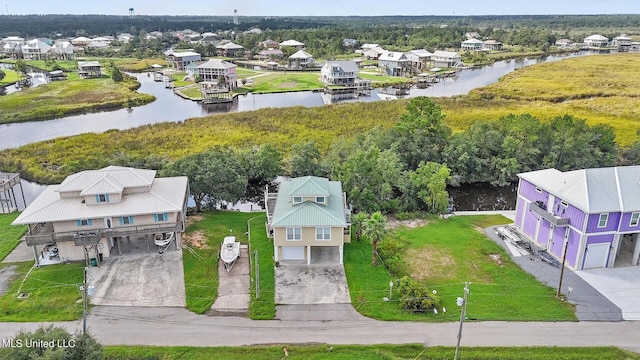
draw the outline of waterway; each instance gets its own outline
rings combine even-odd
[[[139,91],[153,95],[158,99],[152,103],[139,107],[114,111],[80,115],[45,121],[0,125],[0,149],[16,147],[39,141],[90,132],[102,132],[112,129],[127,129],[149,124],[165,122],[180,122],[190,118],[204,116],[213,113],[247,111],[269,107],[312,106],[320,106],[324,104],[321,94],[307,91],[303,92],[253,95],[249,94],[240,96],[232,104],[204,105],[180,98],[164,87],[164,82],[155,82],[145,74],[130,74],[136,77],[141,84]],[[471,90],[496,82],[503,76],[519,68],[534,64],[559,60],[569,57],[582,56],[588,53],[581,53],[561,56],[550,56],[527,59],[517,59],[502,61],[477,69],[463,70],[454,77],[448,78],[425,89],[412,88],[408,97],[419,96],[444,97],[467,94]],[[454,209],[459,211],[504,210],[513,209],[516,195],[515,187],[496,188],[486,184],[471,184],[458,187],[452,187],[448,189],[453,201]],[[27,204],[43,191],[44,186],[23,180],[22,184]],[[236,204],[231,208],[242,211],[257,210],[261,209],[258,199],[249,199],[249,201]],[[381,99],[374,90],[371,97],[359,99],[361,101],[377,101]],[[21,199],[18,207],[23,208]]]
[[[272,94],[248,94],[239,96],[232,104],[205,105],[178,97],[170,90],[165,88],[163,82],[154,82],[152,77],[142,74],[132,74],[141,82],[140,92],[154,95],[157,100],[144,106],[113,111],[72,116],[51,120],[0,125],[0,149],[13,148],[31,143],[60,137],[92,132],[98,133],[113,129],[123,130],[149,124],[165,122],[180,122],[190,118],[203,116],[213,113],[247,111],[270,107],[283,107],[300,106],[311,107],[324,105],[322,94],[310,91]],[[409,97],[419,96],[444,97],[467,94],[471,90],[493,83],[503,76],[521,67],[544,62],[555,61],[569,57],[581,56],[585,53],[560,56],[551,56],[500,61],[485,67],[460,71],[455,77],[448,78],[425,89],[411,88]],[[373,90],[370,97],[363,97],[359,101],[380,101],[377,91]]]

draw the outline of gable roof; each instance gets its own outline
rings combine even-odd
[[[281,183],[278,193],[272,221],[272,226],[276,227],[307,226],[330,226],[343,227],[347,226],[346,217],[346,213],[343,202],[342,184],[338,181],[330,181],[324,178],[309,176],[296,178]],[[322,205],[309,201],[294,205],[290,201],[292,195],[299,196],[328,196],[326,205]]]
[[[437,50],[434,52],[434,56],[436,57],[455,58],[459,58],[460,56],[460,54],[456,52],[455,52]]]
[[[409,53],[414,55],[418,57],[429,57],[433,55],[434,54],[424,49],[416,49],[414,50],[410,50]]]
[[[231,50],[240,49],[244,49],[244,47],[240,45],[236,44],[232,42],[227,42],[229,43],[224,43],[226,44],[216,46],[216,48],[220,49]]]
[[[596,34],[589,36],[585,38],[585,42],[587,40],[604,41],[608,41],[608,38],[603,36],[599,34]]]
[[[345,61],[328,61],[324,64],[329,67],[336,67],[340,68],[343,72],[347,72],[358,73],[359,69],[355,61],[349,61],[343,60]]]
[[[282,42],[278,45],[283,46],[303,46],[306,44],[297,41],[295,40],[287,40]]]
[[[378,59],[380,61],[404,61],[409,60],[405,55],[405,54],[401,52],[387,51],[382,53]]]
[[[108,175],[110,180],[125,187],[137,187],[150,186],[153,182],[156,174],[156,170],[137,169],[128,167],[110,166],[102,169],[83,171],[69,176],[61,183],[56,191],[61,192],[77,192],[82,191],[94,185],[94,184]]]
[[[298,51],[289,57],[289,59],[306,59],[313,58],[313,56],[305,51],[304,50],[300,50]]]
[[[235,68],[236,66],[235,64],[219,59],[209,59],[209,60],[196,66],[198,68],[202,68],[221,69],[226,69]]]
[[[461,44],[482,44],[483,42],[483,41],[473,38],[469,39],[461,42],[463,43]]]
[[[95,195],[113,193],[121,193],[125,187],[119,182],[107,173],[93,184],[86,188],[81,191],[79,195]]]
[[[198,56],[202,56],[199,53],[190,51],[186,51],[184,52],[172,52],[168,55],[170,56],[177,57]]]
[[[637,200],[640,196],[640,166],[623,166],[621,167],[595,168],[561,172],[555,169],[548,169],[519,174],[519,177],[570,203],[583,211],[591,213],[640,211],[640,204]]]

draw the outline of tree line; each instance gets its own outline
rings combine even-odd
[[[566,115],[544,122],[530,115],[510,115],[493,122],[477,122],[466,131],[454,134],[443,122],[444,117],[439,106],[428,97],[415,97],[406,104],[406,112],[391,129],[375,128],[351,139],[338,138],[324,155],[312,140],[293,145],[288,158],[270,144],[235,151],[225,148],[214,148],[204,152],[186,157],[164,167],[162,174],[166,176],[185,175],[190,178],[192,194],[200,210],[201,206],[213,207],[222,202],[235,202],[246,198],[248,189],[270,183],[277,175],[302,176],[321,176],[341,181],[350,202],[357,211],[391,213],[421,211],[440,213],[450,210],[447,186],[478,182],[487,182],[499,186],[505,186],[516,180],[518,173],[552,167],[562,171],[582,168],[612,166],[619,163],[614,132],[606,125],[589,126],[585,121]],[[634,161],[631,157],[640,152],[640,145],[625,151],[627,161]]]

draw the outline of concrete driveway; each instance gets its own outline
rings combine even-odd
[[[282,264],[275,269],[276,296],[275,299],[276,304],[329,304],[350,303],[350,297],[343,265],[330,265]]]
[[[574,272],[596,289],[610,301],[621,309],[623,320],[640,320],[640,266],[628,266],[630,267],[610,268],[601,268],[578,271]]]
[[[90,298],[90,302],[95,305],[130,306],[148,306],[157,307],[161,306],[182,307],[186,306],[185,289],[182,252],[178,250],[169,250],[162,254],[156,252],[128,254],[108,258],[98,267],[90,267],[88,271],[88,283],[95,286],[95,295]]]

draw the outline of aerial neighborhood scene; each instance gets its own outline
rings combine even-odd
[[[192,6],[162,1],[86,3],[74,0],[66,2],[8,1],[0,11],[0,359],[640,359],[640,16],[640,3],[631,0],[506,2],[499,1],[438,3],[410,0],[401,5],[386,2],[216,1]]]

